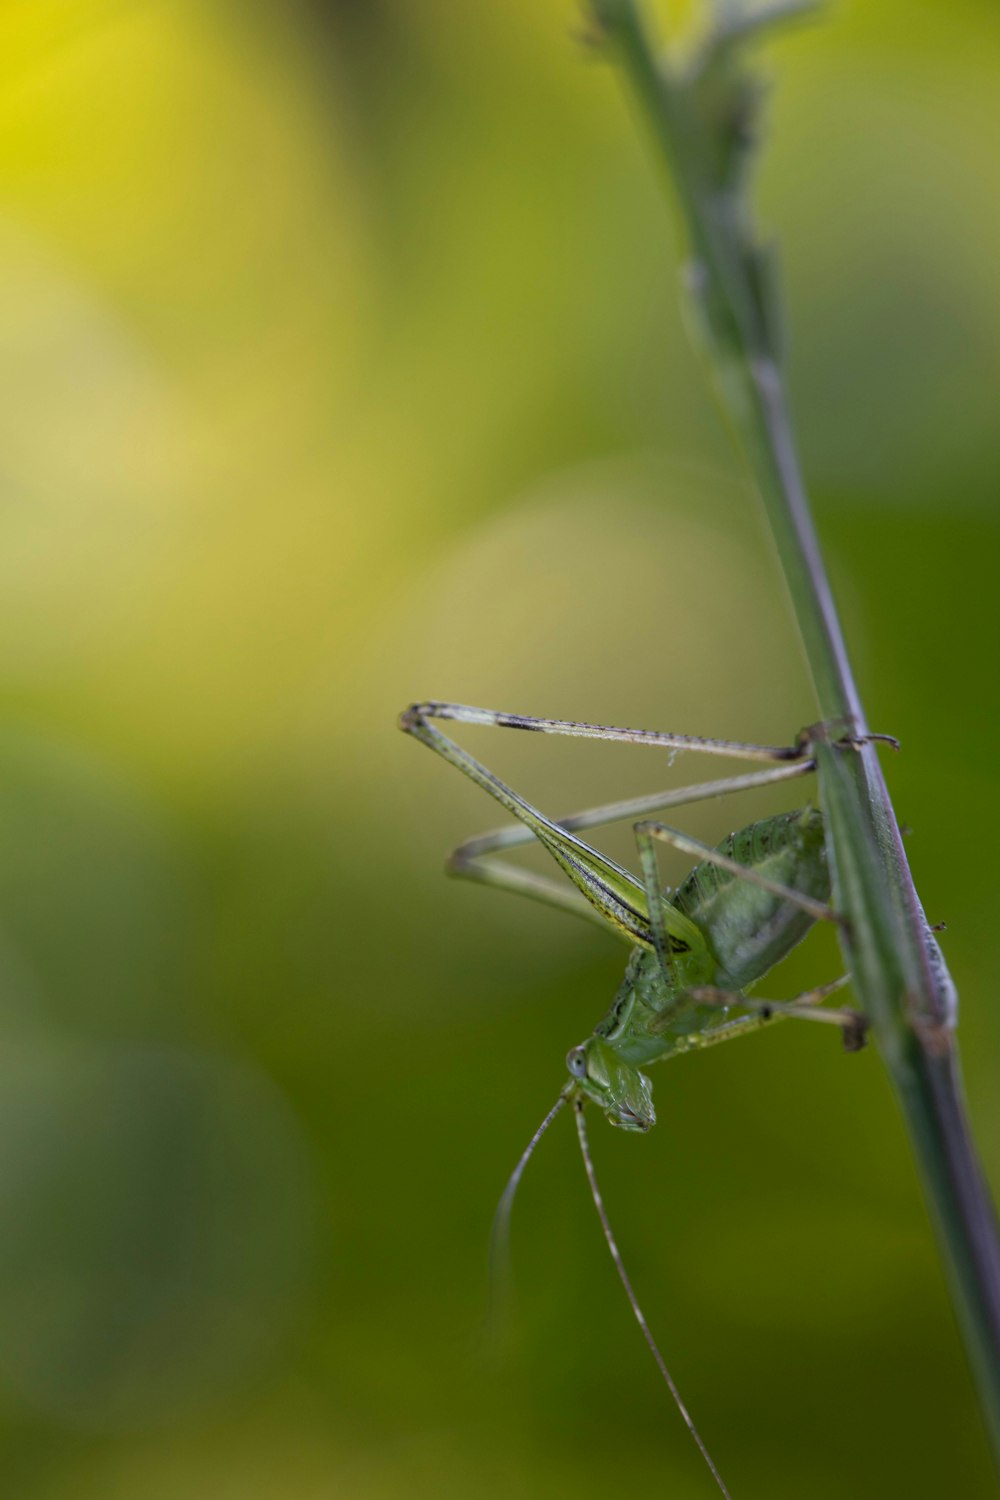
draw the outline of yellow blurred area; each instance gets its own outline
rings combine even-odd
[[[620,949],[559,915],[441,878],[447,848],[498,819],[479,793],[394,731],[395,715],[416,697],[777,742],[816,714],[770,545],[675,305],[678,238],[655,171],[613,74],[582,43],[574,2],[425,0],[14,0],[0,10],[0,1492],[16,1499],[539,1497],[709,1492],[699,1459],[661,1395],[609,1270],[568,1132],[553,1132],[525,1180],[513,1245],[523,1306],[506,1362],[484,1353],[486,1241],[502,1183],[561,1082],[565,1052],[597,1023],[620,981]],[[889,768],[922,892],[964,996],[965,1070],[988,1169],[1000,1173],[995,733],[1000,222],[1000,18],[985,0],[936,6],[877,0],[796,27],[761,60],[775,83],[759,196],[788,274],[793,395],[819,522],[874,722],[905,742]],[[989,1466],[901,1130],[876,1059],[788,1029],[677,1064],[656,1081],[661,1127],[643,1142],[595,1130],[595,1153],[626,1255],[670,1362],[737,1495],[992,1494]],[[702,776],[692,759],[478,731],[468,745],[552,813]],[[692,809],[683,826],[711,839],[796,797]],[[785,993],[832,976],[835,948],[818,933],[781,973]],[[654,7],[682,40],[695,5]],[[606,836],[617,858],[635,857],[628,828]]]
[[[69,37],[41,24],[39,55],[8,83],[3,102],[2,156],[5,187],[4,320],[13,347],[4,388],[3,439],[16,506],[7,562],[16,584],[8,629],[28,658],[12,662],[37,692],[39,666],[102,717],[139,705],[132,731],[187,753],[220,757],[288,711],[289,696],[328,651],[346,581],[379,544],[381,528],[372,513],[363,527],[364,458],[350,442],[353,375],[364,349],[364,234],[348,166],[321,130],[321,105],[266,55],[267,36],[243,38],[239,53],[208,8],[155,5],[97,6],[89,19],[77,13]]]

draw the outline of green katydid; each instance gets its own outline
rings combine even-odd
[[[572,1103],[587,1176],[606,1239],[635,1316],[680,1412],[722,1493],[729,1494],[657,1348],[623,1265],[596,1181],[584,1123],[584,1105],[595,1102],[615,1126],[645,1132],[655,1123],[650,1082],[640,1068],[666,1057],[717,1044],[793,1015],[840,1026],[848,1049],[862,1046],[866,1021],[855,1010],[824,1008],[822,1001],[848,981],[841,978],[784,1002],[751,999],[746,992],[799,943],[816,920],[840,921],[831,905],[822,813],[810,807],[759,821],[734,833],[713,849],[648,816],[654,811],[796,778],[815,770],[810,748],[822,736],[850,751],[860,741],[827,725],[803,732],[791,746],[767,746],[501,713],[449,703],[420,703],[403,712],[399,727],[430,747],[500,802],[517,822],[462,844],[448,859],[450,872],[527,895],[597,921],[627,941],[632,950],[622,983],[608,1013],[589,1038],[568,1053],[569,1080],[522,1155],[501,1200],[497,1222],[504,1228],[521,1175],[539,1139],[565,1104]],[[434,720],[627,742],[771,763],[761,770],[597,807],[553,821],[534,808],[430,721]],[[634,820],[642,881],[585,842],[577,831],[626,818]],[[569,878],[573,888],[497,860],[494,855],[535,839],[545,847]],[[656,840],[667,842],[700,861],[674,892],[664,892],[656,863]]]

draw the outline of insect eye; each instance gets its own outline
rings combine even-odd
[[[571,1074],[578,1079],[582,1079],[586,1077],[587,1070],[586,1055],[583,1047],[575,1047],[567,1055],[567,1066]]]

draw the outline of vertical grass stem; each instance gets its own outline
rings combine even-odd
[[[621,65],[673,183],[692,249],[688,285],[695,321],[722,404],[752,473],[767,516],[815,685],[821,721],[834,721],[863,738],[867,724],[802,478],[780,363],[779,310],[771,259],[756,239],[745,189],[760,83],[745,65],[746,43],[774,22],[787,20],[795,6],[719,7],[705,39],[683,70],[658,56],[637,0],[590,0],[593,16],[611,56]],[[1000,1242],[995,1215],[966,1121],[954,1027],[955,992],[916,893],[875,745],[845,750],[832,735],[815,748],[834,873],[834,901],[848,919],[843,935],[845,957],[902,1110],[942,1256],[945,1273],[998,1466],[1000,1462]]]

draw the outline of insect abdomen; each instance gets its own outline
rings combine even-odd
[[[813,919],[793,903],[705,861],[694,870],[675,893],[674,904],[703,930],[720,970],[717,982],[723,987],[742,990],[759,980],[805,936]],[[829,899],[830,879],[826,858],[822,815],[815,809],[807,808],[757,822],[732,834],[718,846],[720,852],[770,879],[823,902]]]

